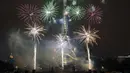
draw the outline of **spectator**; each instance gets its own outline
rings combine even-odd
[[[88,73],[92,73],[91,69],[90,71],[89,69]]]
[[[53,73],[54,72],[54,68],[52,66],[51,71]]]
[[[94,69],[93,73],[97,73],[96,69],[95,71]]]
[[[75,66],[73,64],[72,69],[72,71],[75,72]]]

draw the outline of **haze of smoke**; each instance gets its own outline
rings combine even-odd
[[[13,30],[9,33],[8,40],[8,45],[12,54],[13,54],[15,61],[16,65],[17,65],[21,68],[22,68],[26,67],[30,69],[30,68],[33,69],[33,49],[34,51],[33,47],[34,46],[33,44],[33,40],[32,42],[31,38],[27,37],[27,34],[26,36],[23,32],[22,34],[23,31],[17,30]],[[41,67],[47,70],[50,69],[48,68],[53,66],[57,67],[60,67],[61,58],[60,58],[61,53],[60,51],[56,53],[55,51],[54,53],[54,49],[57,49],[58,45],[57,45],[56,41],[52,40],[41,40],[41,42],[42,43],[38,44],[37,53],[37,68],[40,67]],[[79,62],[81,58],[78,58],[78,60],[76,64],[82,66],[84,70],[86,68],[86,64],[84,65],[85,62]],[[81,61],[87,61],[85,60],[81,59],[83,60]],[[67,49],[65,49],[66,51],[67,53]]]
[[[33,67],[33,45],[34,47],[33,42],[31,39],[32,38],[27,37],[24,33],[21,32],[23,31],[17,30],[13,30],[9,33],[8,40],[8,45],[12,54],[13,54],[15,61],[16,65],[17,65],[22,68],[27,67],[32,69]],[[52,57],[53,57],[54,53],[53,51],[56,46],[56,43],[53,41],[45,41],[47,44],[43,43],[39,44],[38,46],[39,46],[37,50],[38,54],[37,52],[37,66],[48,68],[49,66],[53,64],[54,66],[56,65],[55,62]],[[44,43],[44,40],[42,40],[43,41]]]

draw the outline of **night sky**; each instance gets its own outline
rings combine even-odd
[[[98,33],[101,38],[101,39],[97,41],[98,43],[97,47],[95,44],[92,48],[92,53],[96,56],[102,57],[103,56],[112,56],[125,55],[129,53],[130,53],[130,35],[130,27],[129,29],[130,23],[130,6],[127,1],[128,0],[107,0],[107,4],[101,4],[99,0],[92,0],[87,2],[90,2],[93,4],[98,5],[102,8],[103,12],[103,20],[101,24],[91,25],[94,27],[99,30],[101,31]],[[45,0],[2,0],[0,6],[0,26],[0,60],[4,60],[7,59],[10,53],[10,51],[8,45],[8,32],[13,28],[18,28],[23,29],[24,27],[24,22],[20,20],[17,16],[17,11],[16,7],[20,5],[21,4],[36,4],[40,6],[42,6],[43,5]],[[78,28],[76,26],[76,25],[72,27]],[[58,0],[56,1],[61,1],[59,0]],[[82,1],[84,0],[80,0]],[[89,3],[85,3],[87,4]],[[85,23],[85,20],[84,21]],[[82,25],[82,22],[81,23]]]

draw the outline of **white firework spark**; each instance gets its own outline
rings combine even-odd
[[[28,24],[28,27],[25,29],[29,30],[24,33],[28,34],[28,36],[33,37],[31,38],[35,41],[38,41],[38,43],[40,39],[41,41],[41,39],[40,35],[44,36],[45,35],[41,32],[44,32],[45,28],[44,30],[44,26],[40,26],[35,23],[32,25]]]
[[[54,0],[53,0],[50,2],[46,3],[43,7],[41,12],[42,12],[40,16],[41,16],[42,20],[47,21],[45,20],[49,21],[56,17],[58,10],[57,12],[58,8],[58,5],[57,7],[55,2],[54,4]]]
[[[77,58],[75,52],[76,48],[71,49],[67,49],[70,50],[67,52],[66,53],[64,49],[66,49],[68,48],[66,47],[70,48],[68,47],[70,43],[69,42],[70,38],[69,40],[68,36],[64,36],[61,34],[58,35],[56,35],[56,37],[59,47],[59,49],[55,51],[58,52],[60,50],[61,50],[61,54],[62,62],[61,61],[62,65],[62,68],[64,68],[64,64],[66,64],[68,62],[72,62],[73,60],[77,60]],[[68,56],[71,60],[71,61],[65,57]],[[71,46],[71,48],[72,48],[72,47]]]
[[[56,38],[58,41],[59,46],[60,44],[61,52],[61,57],[62,61],[61,59],[62,66],[62,69],[64,69],[64,52],[65,44],[64,46],[65,42],[65,36],[64,36],[61,34],[57,35],[56,34]]]
[[[78,6],[74,6],[73,8],[72,6],[71,14],[70,15],[73,20],[78,20],[82,19],[85,15],[85,9],[82,7]]]
[[[58,35],[56,35],[56,40],[57,38],[58,44],[61,46],[59,47],[63,47],[66,42],[65,39],[67,38],[61,34]]]
[[[72,5],[76,5],[78,3],[76,2],[78,1],[74,0],[72,1]]]
[[[100,0],[102,4],[106,4],[106,0]]]
[[[64,69],[64,64],[68,63],[67,62],[67,61],[66,57],[63,57],[67,55],[68,56],[73,59],[76,59],[74,57],[69,54],[66,54],[64,50],[66,47],[67,49],[67,44],[69,44],[69,40],[68,36],[64,36],[61,34],[57,35],[56,36],[57,41],[58,39],[58,44],[61,50],[61,54],[62,62],[61,61],[62,65],[62,69]],[[75,53],[73,51],[74,55],[75,57]],[[72,50],[71,49],[71,51],[72,51]]]
[[[78,34],[78,38],[82,40],[80,41],[84,41],[82,42],[89,44],[89,42],[92,46],[94,42],[95,43],[97,44],[96,41],[97,38],[101,38],[97,35],[98,34],[96,33],[100,31],[93,29],[94,30],[90,30],[90,28],[86,31],[85,27],[83,26],[80,28],[82,29],[77,32],[73,32],[77,34]]]

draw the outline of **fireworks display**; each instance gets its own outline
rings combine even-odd
[[[57,7],[55,2],[54,4],[54,0],[53,0],[49,2],[44,5],[41,11],[41,15],[40,15],[42,19],[42,20],[47,21],[45,20],[49,21],[56,17],[58,10],[57,12],[58,8],[58,5]]]
[[[18,16],[21,20],[25,20],[23,21],[27,23],[34,22],[40,22],[40,9],[35,5],[27,4],[23,4],[16,9],[20,10],[18,12]]]
[[[95,6],[91,4],[87,6],[87,12],[86,10],[87,14],[87,19],[89,24],[100,24],[102,20],[101,16],[102,18],[102,12],[101,8]]]
[[[82,19],[85,15],[85,9],[82,7],[78,6],[74,6],[73,8],[72,6],[71,14],[70,15],[73,20],[78,20]]]
[[[71,45],[72,39],[68,37],[71,37],[69,36],[68,36],[69,24],[72,20],[80,20],[86,17],[88,22],[89,27],[91,24],[100,24],[102,21],[102,15],[103,13],[100,7],[94,6],[93,4],[89,4],[86,9],[78,5],[79,3],[78,4],[77,0],[63,0],[63,8],[61,8],[63,15],[61,14],[62,17],[57,18],[58,13],[58,9],[60,10],[58,6],[57,5],[56,0],[51,0],[44,4],[41,10],[35,5],[28,4],[24,4],[20,5],[17,9],[18,9],[18,17],[26,23],[28,24],[25,33],[30,37],[31,37],[34,42],[33,49],[34,47],[33,53],[34,51],[34,58],[33,56],[34,64],[34,68],[36,71],[37,64],[36,66],[37,54],[37,47],[41,39],[42,38],[40,37],[45,35],[43,34],[45,31],[44,26],[37,25],[37,23],[41,22],[41,20],[45,22],[49,22],[50,23],[52,22],[58,24],[62,24],[61,28],[62,28],[61,32],[63,32],[60,34],[55,36],[57,40],[57,43],[55,44],[59,45],[53,48],[55,48],[54,53],[57,53],[60,49],[60,52],[59,51],[58,56],[56,55],[52,55],[58,57],[58,59],[55,61],[59,60],[58,61],[57,63],[61,62],[62,69],[64,69],[64,67],[65,63],[69,62],[73,62],[75,60],[79,60],[76,55],[75,52],[74,46]],[[81,29],[73,33],[77,34],[77,39],[80,39],[81,43],[85,43],[87,51],[88,59],[88,68],[91,69],[92,69],[92,62],[90,54],[89,44],[93,46],[93,44],[97,44],[96,39],[100,39],[100,37],[96,34],[100,31],[93,29],[91,31],[90,27],[86,30],[84,26],[82,26]],[[105,0],[101,0],[101,3],[105,4]],[[53,57],[53,59],[56,58],[56,57]],[[59,57],[61,57],[61,59],[59,59]],[[68,50],[69,48],[69,52]],[[67,5],[68,4],[70,5]],[[50,44],[49,45],[50,47]],[[60,53],[60,55],[59,54]]]

